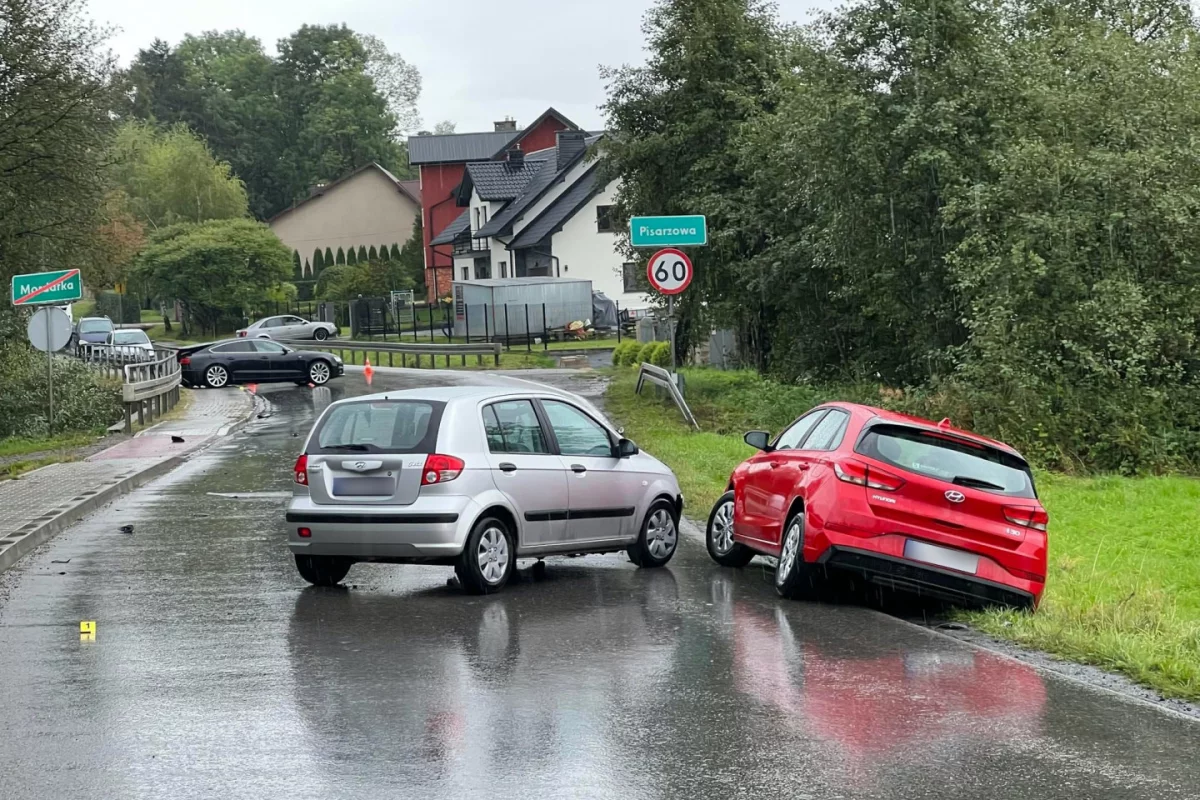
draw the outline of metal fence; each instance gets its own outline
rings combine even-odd
[[[338,306],[333,322],[353,339],[366,340],[429,342],[474,342],[501,343],[507,349],[549,349],[550,343],[600,337],[612,337],[615,344],[632,335],[635,320],[618,311],[618,323],[608,327],[585,324],[591,321],[589,315],[581,315],[579,307],[568,305],[540,304],[473,305],[431,304],[406,305],[393,303],[390,298],[363,298]]]
[[[484,343],[432,344],[420,342],[378,342],[335,340],[319,343],[287,339],[278,339],[283,343],[302,346],[306,349],[335,353],[345,361],[347,353],[355,354],[362,353],[368,358],[373,354],[375,359],[374,366],[384,367],[385,356],[388,367],[422,367],[427,362],[429,368],[437,369],[439,359],[444,358],[446,368],[450,367],[452,358],[459,358],[462,366],[467,365],[467,356],[474,356],[478,365],[482,365],[484,357],[489,357],[498,369],[503,346],[498,342]],[[349,363],[357,364],[359,358],[353,357]]]

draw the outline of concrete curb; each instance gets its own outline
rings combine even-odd
[[[60,512],[53,518],[33,527],[28,526],[11,534],[7,538],[20,537],[0,552],[0,573],[4,572],[17,563],[26,555],[46,543],[81,519],[105,507],[117,499],[170,472],[225,437],[245,427],[262,406],[263,401],[255,395],[249,413],[242,419],[222,427],[220,432],[202,445],[187,453],[171,457],[151,465],[113,485],[107,487],[96,494]]]

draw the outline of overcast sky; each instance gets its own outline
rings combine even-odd
[[[603,120],[597,108],[605,96],[597,67],[643,61],[640,21],[652,0],[504,0],[182,0],[90,0],[91,13],[97,20],[117,28],[111,45],[124,64],[157,36],[175,45],[185,33],[239,28],[256,37],[273,53],[275,42],[304,24],[345,23],[354,30],[375,34],[419,69],[425,79],[419,108],[426,128],[441,120],[455,121],[459,132],[491,129],[491,122],[510,116],[526,124],[551,105],[585,128],[598,128]],[[777,0],[782,19],[807,22],[812,9],[838,6],[839,0]]]

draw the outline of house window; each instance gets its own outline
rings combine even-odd
[[[622,265],[623,281],[623,288],[624,292],[632,293],[645,292],[649,291],[649,281],[644,267],[637,263],[626,263]]]
[[[461,270],[462,280],[466,281],[470,280],[470,271],[469,267],[462,267]]]
[[[477,280],[489,279],[491,276],[491,266],[490,257],[474,258],[475,278]]]
[[[499,262],[500,278],[507,278],[508,276],[507,262],[502,261]]]
[[[481,227],[480,216],[480,209],[475,207],[474,212],[474,231],[478,231]]]
[[[612,212],[613,206],[597,206],[596,210],[597,216],[597,232],[613,232],[613,227]]]
[[[488,220],[488,211],[486,206],[481,208],[481,213],[482,225],[486,225]]]

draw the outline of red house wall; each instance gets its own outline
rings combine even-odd
[[[453,191],[461,182],[466,169],[463,163],[422,165],[420,169],[423,212],[423,233],[425,256],[427,296],[431,299],[447,296],[450,292],[453,275],[452,245],[433,247],[429,243],[462,213],[462,209],[457,207],[453,199]],[[556,133],[569,127],[552,114],[518,140],[522,150],[527,153],[554,147],[557,141]]]
[[[534,129],[520,139],[521,150],[527,153],[554,147],[557,139],[556,135],[557,131],[566,130],[567,126],[551,114]]]
[[[450,292],[453,268],[452,249],[450,245],[433,248],[429,243],[461,214],[462,210],[455,205],[452,192],[461,182],[465,169],[465,163],[449,164],[421,165],[420,170],[422,183],[423,229],[425,256],[427,296],[431,299],[444,296]],[[436,289],[434,284],[436,274]]]

